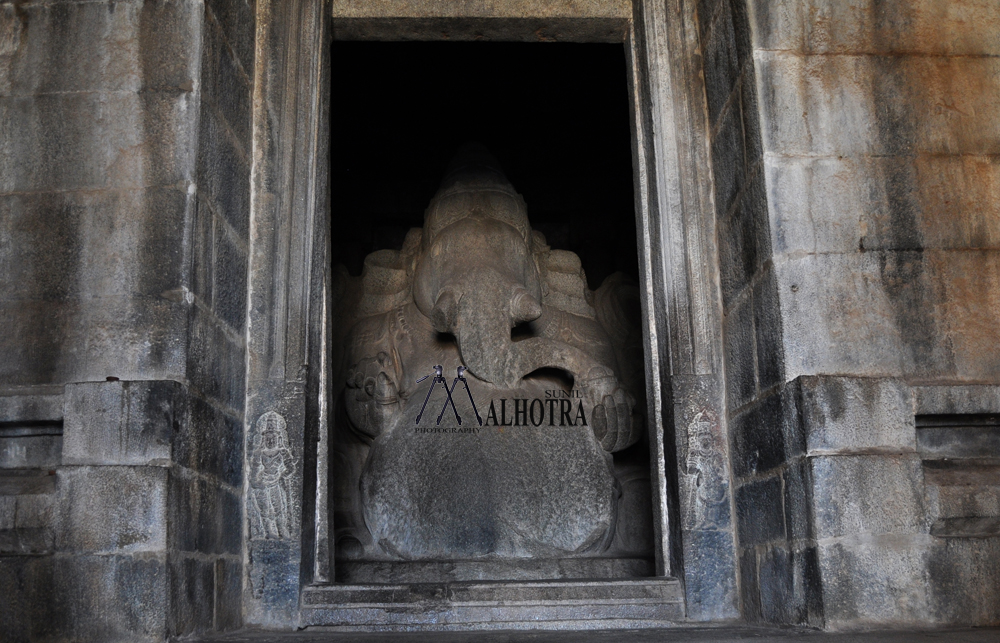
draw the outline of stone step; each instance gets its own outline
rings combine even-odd
[[[336,561],[337,582],[358,585],[386,583],[395,584],[462,582],[560,580],[610,579],[623,580],[652,577],[655,569],[653,558],[563,558],[565,559],[495,560],[412,561]]]
[[[606,629],[662,627],[682,624],[684,620],[683,596],[679,582],[673,578],[626,580],[423,583],[419,584],[315,585],[303,589],[300,614],[300,627],[349,631],[490,630],[513,629]]]

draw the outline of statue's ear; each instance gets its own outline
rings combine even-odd
[[[588,289],[585,275],[579,257],[573,252],[562,250],[550,250],[546,253],[537,255],[542,279],[543,304],[565,312],[595,320],[595,313],[587,298]]]
[[[551,249],[543,233],[537,230],[532,230],[530,240],[532,253],[537,256],[540,253],[546,253]]]
[[[384,313],[404,304],[410,299],[412,286],[412,273],[405,268],[400,251],[391,250],[380,250],[370,254],[365,258],[362,279],[363,292],[359,304],[358,316],[361,318]]]

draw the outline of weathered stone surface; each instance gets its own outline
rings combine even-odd
[[[0,609],[0,629],[4,634],[4,640],[13,643],[28,643],[32,641],[43,640],[53,634],[53,621],[57,607],[52,601],[51,592],[53,577],[53,556],[0,556],[0,586],[6,589],[3,605]]]
[[[782,483],[780,475],[761,480],[747,483],[737,489],[735,505],[740,548],[745,548],[786,538],[783,502]]]
[[[784,381],[784,348],[782,340],[782,331],[777,279],[773,270],[769,266],[761,274],[760,278],[754,285],[752,294],[753,300],[758,388],[762,392]]]
[[[707,40],[703,48],[705,57],[704,65],[705,83],[709,120],[713,125],[719,123],[719,117],[735,88],[740,75],[740,66],[737,58],[736,43],[731,12],[721,11],[711,24]]]
[[[73,92],[32,96],[0,96],[0,131],[5,132],[0,142],[0,192],[29,192],[41,190],[116,189],[171,185],[193,178],[193,111],[196,103],[187,92],[159,92],[98,94]]]
[[[742,120],[737,97],[737,104],[724,111],[716,127],[711,147],[711,151],[717,213],[723,216],[731,211],[744,184],[747,166],[745,156],[744,134],[742,127]]]
[[[931,539],[927,536],[884,536],[876,538],[839,542],[835,541],[821,542],[818,547],[819,566],[823,585],[823,608],[827,626],[834,628],[856,628],[878,624],[927,623],[931,607],[928,595],[928,557]]]
[[[606,43],[618,45],[625,39],[629,24],[625,17],[598,17],[581,20],[573,17],[554,16],[535,18],[466,18],[444,17],[420,18],[370,18],[334,17],[332,31],[336,41],[488,41],[534,43],[552,42],[573,43]],[[491,7],[505,6],[492,3]]]
[[[984,538],[1000,536],[1000,516],[963,516],[955,518],[942,518],[937,520],[931,525],[930,535],[942,538]]]
[[[10,243],[0,262],[0,268],[9,280],[4,284],[8,300],[58,299],[62,301],[103,296],[141,294],[157,297],[164,296],[184,285],[184,257],[181,251],[188,209],[194,206],[186,185],[137,190],[16,194],[0,197],[0,229]]]
[[[13,529],[15,526],[16,504],[16,497],[12,496],[0,496],[0,529]]]
[[[740,304],[730,309],[723,321],[724,344],[727,369],[726,378],[728,408],[735,410],[741,408],[753,399],[757,392],[756,361],[754,351],[755,332],[753,324],[753,308],[751,300],[746,299]]]
[[[226,122],[238,144],[245,153],[249,153],[251,118],[251,90],[253,74],[254,42],[255,31],[253,10],[247,0],[221,1],[212,0],[207,2],[206,18],[203,37],[201,86],[203,106],[207,103],[212,105]]]
[[[383,437],[373,450],[361,482],[366,524],[372,532],[372,537],[391,553],[409,559],[476,558],[486,556],[506,558],[541,557],[548,551],[554,556],[602,550],[606,535],[614,526],[613,478],[595,441],[590,439],[591,427],[483,427],[479,432],[467,435],[414,433],[412,421]],[[459,403],[459,414],[475,417],[470,406]],[[435,468],[424,473],[427,461],[435,461]]]
[[[203,395],[229,409],[241,409],[245,388],[245,355],[243,345],[244,339],[209,312],[195,308],[192,312],[187,338],[187,371],[189,380]]]
[[[382,631],[445,630],[487,630],[564,629],[567,622],[573,622],[575,629],[628,629],[661,627],[675,624],[683,618],[681,587],[675,579],[637,579],[629,581],[556,581],[544,583],[471,583],[400,585],[337,585],[307,588],[303,594],[303,625],[320,626],[356,622],[363,618]],[[430,609],[436,617],[432,623],[426,622],[422,609]]]
[[[197,167],[200,198],[206,198],[210,200],[214,210],[228,221],[240,239],[247,239],[249,230],[250,164],[242,143],[238,142],[214,110],[204,110],[201,116]]]
[[[184,371],[184,322],[188,304],[148,298],[107,297],[85,301],[60,303],[40,301],[0,303],[0,319],[11,332],[0,338],[0,376],[13,384],[34,384],[58,381],[93,381],[112,376],[127,380],[156,379],[179,379]],[[30,364],[30,369],[20,369],[17,364]],[[22,337],[33,337],[33,342],[22,342]]]
[[[167,562],[170,609],[167,624],[171,636],[182,636],[212,629],[214,618],[215,592],[215,565],[202,559],[173,554],[168,556]]]
[[[0,495],[0,555],[35,555],[53,552],[54,534],[52,527],[52,510],[53,498],[51,494],[22,494],[20,495]]]
[[[670,379],[670,398],[673,404],[673,417],[679,472],[679,495],[681,499],[681,525],[685,531],[732,531],[730,496],[731,482],[729,469],[728,442],[722,417],[724,405],[721,377],[713,376],[688,376],[676,375]],[[698,575],[697,567],[685,567],[685,574]]]
[[[894,373],[928,379],[947,377],[960,372],[965,377],[990,378],[1000,367],[994,350],[1000,326],[996,321],[996,311],[1000,309],[1000,288],[993,288],[992,283],[1000,283],[1000,254],[989,252],[924,251],[901,253],[860,253],[852,255],[812,255],[776,264],[782,301],[782,322],[786,355],[786,377],[823,372],[864,375]],[[934,340],[940,336],[950,337],[949,343]],[[851,342],[839,341],[850,336]]]
[[[70,640],[155,642],[164,640],[167,634],[168,594],[167,590],[168,574],[164,555],[148,553],[140,556],[102,555],[57,555],[54,562],[53,589],[49,599],[55,607],[51,624],[60,635]]]
[[[724,352],[741,414],[732,425],[736,477],[775,473],[742,488],[741,540],[780,544],[742,554],[749,610],[767,620],[802,621],[797,550],[783,543],[809,539],[810,486],[819,491],[816,508],[853,503],[817,517],[822,551],[825,596],[834,626],[906,621],[987,622],[998,611],[986,589],[996,585],[994,542],[932,539],[930,603],[920,596],[923,540],[897,537],[927,526],[893,501],[920,504],[913,457],[902,461],[819,458],[807,469],[791,445],[804,435],[813,453],[892,450],[909,425],[891,423],[886,409],[899,411],[904,387],[865,388],[839,412],[829,392],[803,385],[803,430],[789,432],[799,410],[760,395],[800,375],[831,373],[913,380],[996,381],[998,220],[996,8],[989,2],[753,1],[744,19],[744,2],[699,2],[710,119],[720,126],[715,141],[724,305],[733,320]],[[4,296],[0,311],[0,377],[4,384],[56,383],[117,377],[187,379],[206,396],[168,455],[186,469],[175,477],[190,539],[192,568],[143,568],[140,576],[114,571],[160,555],[84,557],[94,571],[55,602],[77,623],[79,640],[159,638],[172,628],[190,632],[208,621],[210,600],[194,605],[192,596],[215,595],[217,623],[238,623],[241,568],[237,560],[240,513],[234,490],[242,486],[245,309],[249,190],[249,85],[254,63],[255,7],[247,1],[196,3],[36,3],[0,5],[0,178]],[[729,614],[735,595],[718,578],[733,580],[726,422],[718,408],[680,409],[679,492],[690,499],[681,523],[720,527],[682,536],[691,614]],[[275,593],[273,605],[295,605],[300,542],[254,540],[250,593]],[[632,15],[627,3],[447,3],[436,4],[438,14],[585,16]],[[110,491],[135,486],[128,473],[67,469],[63,478],[86,495],[72,502],[108,519],[127,530],[144,519],[114,515]],[[942,521],[996,516],[996,488],[943,483],[930,491]],[[974,393],[917,393],[917,413],[996,413],[997,406]],[[768,208],[754,194],[753,167],[763,152],[754,127],[762,115],[768,151]],[[411,12],[420,3],[335,3],[334,7],[368,16]],[[18,514],[25,530],[42,529],[51,519],[43,501]],[[171,593],[192,609],[159,624]],[[75,533],[106,548],[112,537],[90,525]],[[929,477],[972,479],[983,471],[949,470]],[[194,186],[195,123],[200,122],[198,185]],[[784,542],[772,520],[776,506],[783,509]],[[163,591],[141,589],[157,578],[173,578]],[[758,48],[756,66],[746,65],[751,34]],[[32,612],[32,625],[19,621],[11,630],[30,631],[43,621]],[[131,440],[114,458],[138,458]],[[773,280],[766,281],[771,251],[778,252]],[[195,193],[205,214],[192,224]],[[769,208],[773,229],[761,225]]]
[[[773,236],[776,252],[853,252],[861,250],[928,248],[996,248],[1000,242],[1000,205],[1000,166],[995,157],[974,155],[948,156],[921,155],[913,157],[811,158],[769,157],[765,163],[771,197]]]
[[[193,397],[188,400],[189,414],[181,428],[181,433],[174,445],[174,462],[204,475],[216,478],[221,483],[237,489],[242,485],[243,463],[243,426],[241,421],[202,399]]]
[[[926,494],[928,515],[935,519],[944,518],[986,517],[990,518],[1000,516],[1000,481],[996,479],[995,471],[991,471],[990,480],[980,482],[992,482],[996,484],[962,484],[942,485],[936,484],[930,471],[924,471],[928,481]]]
[[[755,403],[731,419],[730,424],[733,441],[733,474],[738,477],[745,477],[766,472],[785,463],[787,458],[784,425],[785,421],[781,395],[774,393]]]
[[[997,426],[1000,422],[995,421],[991,425],[944,427],[922,427],[917,432],[917,450],[924,459],[974,458],[994,458],[1000,460],[1000,435],[997,430]]]
[[[549,581],[602,578],[610,581],[655,576],[654,561],[650,558],[563,558],[543,559],[537,558],[527,559],[484,559],[433,561],[353,561],[340,559],[336,561],[336,582],[348,584],[385,584],[450,583],[481,581]]]
[[[170,496],[169,517],[169,547],[184,552],[198,552],[204,554],[236,554],[241,551],[243,534],[240,501],[234,490],[220,486],[215,482],[182,469],[171,469],[169,482]]]
[[[753,267],[748,271],[748,266],[755,267],[758,262],[757,246],[753,244],[752,220],[741,216],[730,216],[720,220],[718,231],[720,241],[720,282],[725,310],[731,313],[737,299],[743,294],[753,275]]]
[[[1000,586],[1000,537],[978,539],[947,539],[936,541],[928,560],[929,594],[936,620],[945,623],[957,623],[983,625],[994,625],[1000,622],[1000,595],[990,589]]]
[[[759,582],[761,617],[765,622],[804,624],[816,626],[823,623],[819,567],[816,548],[789,550],[779,546],[767,550],[759,556],[759,565],[757,576]]]
[[[61,462],[62,438],[62,395],[50,393],[51,389],[22,390],[14,389],[10,394],[0,396],[0,420],[3,424],[0,430],[0,468],[52,469]]]
[[[335,17],[379,17],[392,16],[417,18],[430,16],[451,17],[513,17],[518,18],[527,16],[591,18],[611,17],[630,19],[633,14],[628,0],[541,0],[528,2],[518,1],[498,5],[492,2],[480,0],[467,1],[455,0],[408,0],[400,2],[392,0],[376,0],[359,5],[349,0],[336,0],[330,4],[332,13]]]
[[[228,44],[235,53],[235,59],[249,78],[254,67],[256,25],[255,3],[250,0],[237,0],[233,1],[217,0],[209,0],[207,4],[212,16],[220,26]]]
[[[215,236],[215,263],[212,272],[215,283],[212,290],[212,306],[217,315],[238,334],[243,334],[246,317],[248,260],[245,246],[240,239],[236,238],[230,227],[217,220]]]
[[[47,554],[52,552],[53,535],[51,530],[40,528],[16,528],[7,530],[0,530],[0,555],[34,555]]]
[[[926,533],[927,526],[922,494],[923,476],[919,458],[914,455],[893,456],[827,456],[810,458],[813,487],[815,531],[817,540],[854,534],[899,534]]]
[[[60,465],[62,450],[62,437],[57,434],[42,434],[46,429],[41,430],[9,431],[0,436],[0,468],[52,468]],[[59,428],[47,429],[53,433],[57,432]]]
[[[734,553],[733,533],[729,531],[710,531],[695,530],[682,532],[681,536],[685,563],[698,572],[686,576],[685,593],[687,612],[689,618],[702,621],[717,620],[729,618],[735,606],[738,602],[736,578],[736,568],[737,562]]]
[[[174,382],[162,382],[113,381],[109,382],[93,382],[67,385],[63,443],[63,463],[70,465],[167,465],[171,462],[174,439],[186,417],[185,399],[182,385]]]
[[[22,393],[18,391],[5,395],[0,395],[0,417],[2,421],[12,423],[21,421],[34,423],[43,422],[59,422],[63,416],[63,399],[61,394],[49,393]]]
[[[253,597],[269,607],[268,615],[274,625],[279,625],[284,622],[292,622],[296,618],[300,588],[298,584],[290,581],[298,577],[298,566],[301,555],[301,541],[281,540],[251,539],[247,546],[248,569],[247,590]],[[260,615],[253,615],[259,619]]]
[[[0,59],[7,58],[7,64],[0,64],[0,94],[31,94],[65,92],[136,92],[144,88],[181,88],[196,78],[195,67],[200,6],[193,2],[152,3],[128,2],[65,3],[32,4],[18,11],[4,9],[2,24],[17,36],[11,39],[20,45],[0,54]]]
[[[56,526],[56,547],[58,551],[83,553],[162,552],[166,549],[168,528],[167,517],[167,470],[161,467],[86,466],[61,468],[59,474]]]
[[[16,527],[33,528],[46,528],[52,525],[54,498],[52,494],[29,494],[16,497]]]
[[[935,0],[747,0],[753,20],[756,48],[768,50],[788,50],[808,54],[859,54],[878,53],[952,55],[1000,54],[1000,40],[997,36],[999,23],[994,5],[988,1],[967,1],[942,3]]]
[[[990,57],[955,57],[801,56],[777,52],[757,52],[757,62],[760,78],[764,142],[769,152],[792,156],[842,156],[928,153],[952,154],[959,150],[971,154],[995,154],[1000,147],[1000,127],[987,116],[1000,106],[999,61]],[[956,86],[976,86],[975,92],[955,93]]]
[[[5,469],[0,471],[0,494],[7,496],[14,496],[44,494],[50,494],[55,488],[55,479],[54,472],[36,469]]]
[[[766,191],[763,176],[748,158],[748,169],[743,192],[739,195],[736,209],[720,225],[722,247],[720,251],[720,267],[724,305],[727,310],[734,306],[741,296],[745,287],[761,278],[757,276],[768,261],[771,251],[769,236]],[[718,163],[729,163],[731,159],[718,159]],[[719,212],[720,218],[726,213]]]
[[[192,226],[194,232],[191,248],[192,257],[189,289],[194,298],[211,305],[212,297],[214,258],[214,232],[216,228],[215,215],[207,199],[196,199],[197,204]]]
[[[243,625],[243,584],[244,568],[241,560],[222,557],[216,560],[215,570],[215,585],[216,589],[215,604],[215,629],[222,631],[238,629]]]
[[[742,549],[739,560],[741,609],[741,617],[751,623],[762,622],[763,618],[760,591],[760,582],[758,573],[757,548]]]
[[[789,463],[781,475],[783,482],[783,494],[785,526],[787,538],[790,543],[798,544],[815,539],[814,516],[815,511],[813,485],[811,470],[808,460],[800,458]]]
[[[916,386],[912,388],[914,399],[915,411],[917,415],[949,414],[991,414],[1000,413],[1000,386],[990,385],[959,385],[942,386]]]
[[[876,452],[913,452],[916,448],[911,389],[901,380],[877,378],[804,377],[800,379],[802,425],[809,454]]]

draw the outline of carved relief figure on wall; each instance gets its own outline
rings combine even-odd
[[[266,539],[288,539],[294,536],[289,524],[290,507],[287,480],[295,470],[295,459],[289,447],[285,420],[280,414],[270,411],[260,416],[256,423],[255,442],[252,449],[250,463],[251,505],[250,509],[252,537]]]
[[[644,373],[637,316],[626,312],[638,302],[638,288],[619,274],[610,276],[597,291],[589,291],[578,256],[548,247],[542,234],[531,229],[524,201],[483,148],[470,145],[459,154],[426,211],[423,229],[411,229],[400,251],[382,250],[368,255],[361,279],[340,275],[338,300],[346,302],[337,339],[343,364],[335,380],[343,383],[334,420],[334,502],[337,557],[350,560],[395,561],[558,558],[646,555],[651,548],[644,519],[621,515],[620,507],[635,505],[634,486],[623,488],[623,481],[637,478],[612,456],[644,438]],[[486,423],[480,427],[467,395],[452,396],[457,411],[436,424],[444,394],[417,420],[431,380],[418,381],[439,365],[447,375],[464,366],[469,388]],[[514,413],[532,405],[550,410],[543,421]],[[574,412],[556,419],[568,398]],[[461,431],[455,416],[465,419]]]

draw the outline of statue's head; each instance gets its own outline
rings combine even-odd
[[[496,160],[482,145],[472,143],[463,147],[450,164],[440,187],[424,214],[423,240],[426,248],[447,227],[463,219],[476,216],[488,218],[507,225],[515,229],[526,245],[530,245],[531,229],[524,200],[507,179]]]
[[[514,325],[540,317],[541,285],[532,250],[532,235],[524,200],[508,181],[491,155],[481,146],[471,145],[464,148],[452,163],[440,188],[425,213],[421,252],[415,270],[413,291],[415,304],[430,319],[437,331],[455,334],[464,361],[477,377],[497,383],[504,381],[502,354]]]
[[[260,416],[256,424],[260,446],[263,450],[270,451],[288,448],[287,439],[286,423],[283,417],[279,414],[273,411],[269,411]]]

